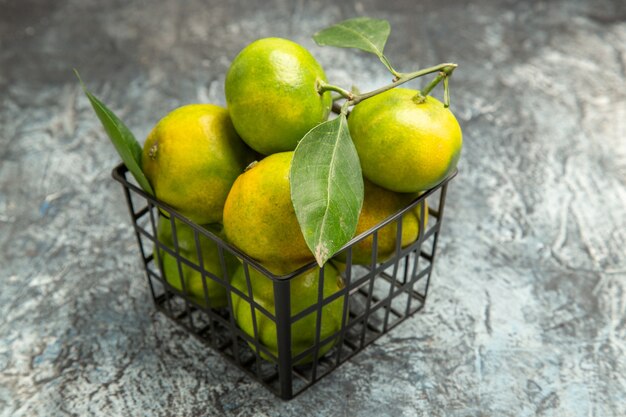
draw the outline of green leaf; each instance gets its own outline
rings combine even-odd
[[[308,246],[321,266],[354,236],[363,200],[363,179],[358,155],[350,136],[345,115],[341,115],[334,119],[320,124],[309,131],[299,143],[294,153],[290,173],[291,198],[303,235]]]
[[[132,133],[124,123],[98,99],[93,94],[88,91],[77,70],[74,71],[83,89],[102,125],[121,158],[140,186],[149,194],[154,195],[152,188],[148,180],[141,169],[142,149]]]
[[[386,20],[361,17],[346,20],[325,29],[314,34],[313,38],[318,45],[323,46],[332,46],[348,48],[355,48],[375,54],[382,59],[385,45],[390,32],[390,25]]]

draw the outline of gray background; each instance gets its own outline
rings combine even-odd
[[[620,416],[626,415],[626,255],[626,3],[619,1],[496,2],[491,0],[455,1],[271,2],[0,0],[0,416],[108,415],[169,415]],[[460,174],[451,184],[440,249],[426,309],[391,332],[295,400],[284,403],[155,312],[148,293],[120,187],[109,176],[118,159],[70,70],[77,66],[91,89],[124,119],[142,141],[155,121],[177,106],[193,102],[224,103],[223,80],[230,61],[249,41],[271,35],[288,37],[307,46],[327,70],[330,81],[366,90],[387,83],[389,77],[375,58],[356,51],[315,47],[309,35],[330,24],[359,14],[388,19],[393,28],[386,52],[396,67],[404,72],[450,60],[460,65],[451,82],[452,107],[465,132]]]

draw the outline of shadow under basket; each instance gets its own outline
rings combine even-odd
[[[152,197],[139,188],[123,163],[113,170],[113,178],[122,184],[136,235],[150,290],[157,309],[281,398],[290,399],[299,394],[424,306],[435,259],[437,241],[441,227],[447,187],[456,172],[398,212],[350,241],[336,256],[343,262],[331,261],[320,269],[314,261],[286,275],[276,275],[208,229],[191,222],[166,204]],[[301,293],[291,291],[304,275],[313,276],[313,292],[300,301]],[[268,303],[256,298],[254,288],[262,282],[254,280],[267,280],[262,283],[273,298]],[[166,239],[161,231],[163,225],[167,226]],[[362,261],[364,247],[368,262]]]

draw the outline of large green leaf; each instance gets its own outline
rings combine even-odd
[[[390,24],[385,20],[361,17],[346,20],[318,32],[312,37],[319,46],[332,46],[348,48],[355,48],[372,53],[382,58],[385,45],[390,32]]]
[[[350,136],[345,115],[323,123],[310,130],[299,143],[293,157],[290,174],[291,198],[303,235],[308,246],[321,266],[354,236],[363,200],[363,181],[359,158]]]
[[[121,158],[140,186],[149,194],[154,195],[152,187],[141,169],[142,149],[132,133],[124,123],[98,99],[88,91],[79,74],[75,69],[75,73],[79,80],[85,94],[89,100],[95,112],[106,132]]]

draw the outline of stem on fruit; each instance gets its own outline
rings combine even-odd
[[[424,88],[419,92],[417,96],[420,103],[425,101],[426,97],[432,90],[435,86],[439,84],[440,81],[446,78],[446,74],[444,72],[440,71],[436,77]]]
[[[350,100],[354,97],[353,93],[347,90],[335,85],[329,84],[323,81],[319,80],[317,86],[317,90],[320,95],[327,91],[333,91],[338,93],[342,96],[349,100]]]
[[[444,93],[444,107],[447,108],[450,106],[450,99],[449,82],[449,78],[450,77],[446,76],[443,81]]]
[[[444,88],[447,92],[447,79],[458,65],[453,63],[444,63],[436,66],[430,67],[410,73],[396,73],[394,80],[392,83],[372,91],[361,94],[356,94],[340,87],[319,81],[317,88],[320,94],[326,91],[333,91],[342,95],[346,100],[341,107],[340,113],[346,115],[349,107],[369,98],[394,88],[409,81],[422,76],[436,72],[439,72],[438,76],[420,93],[415,97],[422,102],[425,100],[425,96],[444,78]],[[447,99],[449,103],[449,92]]]
[[[444,83],[444,101],[446,100],[445,97],[447,95],[448,104],[444,104],[445,108],[449,106],[448,78],[452,73],[456,67],[454,64],[454,67],[450,66],[442,68],[437,75],[425,88],[418,92],[414,98],[415,103],[423,103],[426,99],[426,97],[443,79]]]
[[[341,87],[319,80],[317,84],[317,89],[320,95],[327,91],[332,91],[338,93],[347,100],[342,104],[340,111],[341,114],[347,115],[348,108],[376,95],[382,93],[421,76],[433,73],[438,72],[437,77],[429,83],[427,87],[417,94],[415,97],[416,102],[420,103],[424,102],[428,94],[443,78],[444,82],[445,107],[449,106],[448,78],[458,65],[453,63],[445,63],[409,73],[398,73],[389,66],[388,68],[394,73],[395,77],[392,83],[372,91],[361,94],[356,94]],[[335,101],[340,98],[334,98],[333,101]]]

